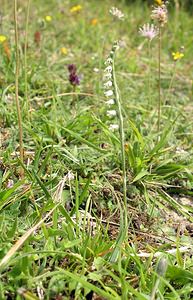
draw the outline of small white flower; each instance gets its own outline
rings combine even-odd
[[[142,26],[139,30],[139,34],[144,37],[148,38],[151,41],[156,35],[157,37],[158,31],[158,29],[153,25],[155,24],[144,24],[143,27]]]
[[[114,131],[119,129],[119,125],[117,124],[110,124],[109,129],[109,130]]]
[[[109,12],[111,12],[109,13],[121,20],[123,20],[124,16],[124,15],[118,8],[114,7],[112,7]]]
[[[117,112],[116,114],[116,110],[109,110],[108,109],[107,114],[108,117],[112,117],[116,116]]]
[[[115,100],[113,99],[108,99],[110,100],[106,101],[106,104],[109,105],[114,105],[115,104]]]
[[[104,94],[106,97],[110,97],[113,96],[113,91],[112,90],[108,90],[104,92]]]
[[[104,76],[104,80],[108,80],[112,78],[112,74],[110,73],[105,73]]]
[[[120,48],[119,41],[117,41],[113,46],[113,51],[115,51],[119,49]]]
[[[73,178],[75,178],[73,173],[70,171],[69,170],[66,176],[66,178],[70,181],[75,179]]]
[[[94,68],[93,70],[96,74],[97,72],[98,74],[99,70],[98,68]]]
[[[104,71],[104,72],[111,73],[112,71],[112,66],[107,66]]]
[[[185,155],[189,153],[183,149],[184,148],[178,147],[176,149],[176,154]]]
[[[113,85],[112,81],[106,81],[108,82],[104,83],[104,88],[108,88],[112,87],[112,83]]]
[[[105,64],[105,65],[109,65],[113,63],[113,59],[109,57],[109,58],[106,59]]]
[[[12,188],[14,184],[14,181],[12,179],[8,179],[7,186],[7,188]]]

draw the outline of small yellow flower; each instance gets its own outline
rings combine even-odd
[[[80,5],[76,5],[72,7],[71,7],[70,11],[71,13],[75,13],[81,11],[82,10],[82,6]]]
[[[60,49],[61,53],[61,54],[66,55],[68,54],[68,49],[64,47],[63,47]]]
[[[93,18],[91,21],[91,25],[95,25],[94,26],[98,24],[98,19],[97,18]]]
[[[160,6],[165,3],[164,2],[163,0],[162,0],[155,0],[156,4]]]
[[[45,21],[47,22],[51,22],[52,21],[52,17],[50,15],[46,15],[48,16],[45,16]]]
[[[184,57],[184,54],[178,51],[177,52],[173,52],[172,54],[174,61],[180,60],[180,59]]]
[[[0,43],[4,43],[6,40],[7,39],[6,36],[2,35],[0,35]]]

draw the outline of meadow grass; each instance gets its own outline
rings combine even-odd
[[[161,111],[158,111],[158,48],[156,39],[151,42],[151,54],[147,42],[138,33],[139,28],[150,21],[151,7],[139,1],[130,4],[125,1],[87,1],[18,1],[17,13],[19,36],[18,48],[15,42],[14,10],[12,1],[2,0],[0,35],[7,37],[5,42],[0,42],[0,91],[1,95],[0,110],[1,140],[0,170],[0,299],[140,299],[193,299],[192,247],[193,217],[193,176],[192,141],[193,133],[192,110],[192,36],[193,20],[188,12],[170,5],[168,22],[162,31],[160,72],[160,87]],[[123,130],[121,139],[118,131],[110,131],[109,126],[115,120],[108,117],[103,85],[104,65],[115,41],[121,39],[123,42],[114,59],[116,87],[120,100],[120,110],[123,120],[119,123]],[[68,64],[75,64],[80,81],[76,88],[69,83]],[[113,4],[126,14],[124,20],[119,23],[108,13]],[[21,156],[21,133],[18,128],[18,101],[21,108],[22,136],[24,160]],[[176,63],[172,57],[172,52],[176,52],[184,45],[184,57]],[[16,55],[19,51],[19,65]],[[18,72],[18,91],[16,71]],[[158,131],[158,112],[160,116]]]

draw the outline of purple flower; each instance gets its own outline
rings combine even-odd
[[[68,65],[69,77],[69,82],[74,86],[79,85],[80,83],[80,76],[78,76],[77,72],[76,74],[77,68],[75,64],[70,64]]]
[[[69,77],[69,81],[72,85],[76,86],[74,85],[79,85],[80,83],[80,77],[75,73],[70,73]]]
[[[75,64],[69,64],[68,67],[68,71],[71,73],[76,73],[76,71],[77,69]]]

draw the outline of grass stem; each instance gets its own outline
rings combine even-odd
[[[29,109],[30,109],[29,105],[30,101],[29,102],[28,87],[28,80],[27,73],[28,75],[27,64],[27,56],[28,38],[28,30],[29,18],[30,4],[30,0],[28,0],[27,3],[26,13],[25,28],[25,33],[24,50],[24,74],[25,90],[25,94],[26,108],[28,119],[29,117]]]
[[[151,98],[151,57],[152,59],[151,52],[151,42],[149,39],[148,44],[148,54],[149,62],[148,77],[148,106],[149,108],[152,103]]]
[[[162,34],[161,30],[161,26],[159,24],[159,30],[158,47],[158,112],[157,129],[159,135],[160,127],[161,111],[161,34]]]
[[[125,144],[124,125],[122,111],[121,105],[119,92],[117,84],[115,71],[114,60],[113,61],[113,82],[114,86],[115,96],[117,107],[118,116],[119,122],[119,128],[121,147],[121,157],[122,167],[123,187],[123,193],[124,213],[124,227],[125,231],[124,234],[124,238],[128,237],[127,236],[128,221],[127,216],[127,189],[126,176],[127,178],[126,172],[126,168],[125,149]]]
[[[19,133],[19,145],[20,159],[23,164],[24,158],[23,139],[22,118],[19,100],[19,52],[18,33],[18,29],[17,10],[17,0],[14,0],[14,18],[15,36],[15,52],[16,60],[15,79],[15,96],[17,112],[18,121]],[[22,178],[24,174],[24,172],[22,168],[20,170],[20,177]]]
[[[174,65],[173,72],[170,82],[168,90],[164,100],[164,104],[166,104],[167,99],[168,101],[168,96],[170,95],[173,83],[176,73],[176,65],[177,65],[175,61]]]

